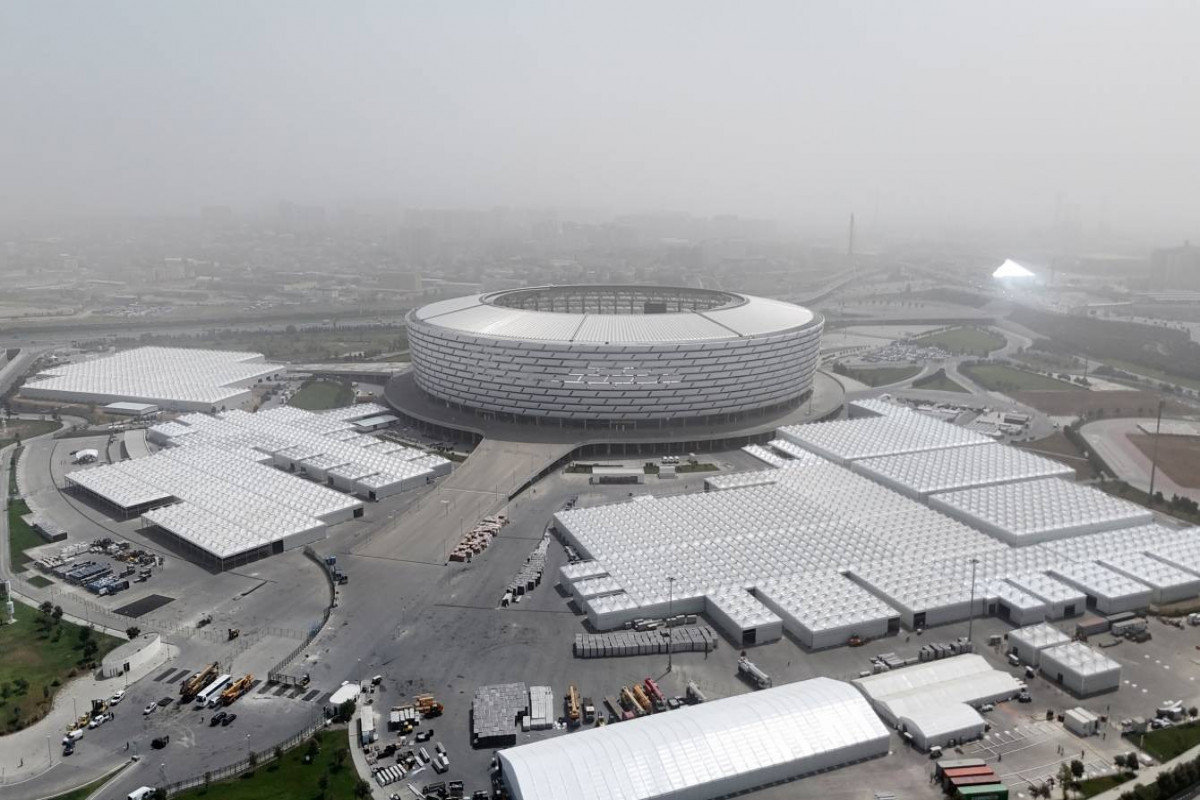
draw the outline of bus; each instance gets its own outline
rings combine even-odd
[[[216,706],[220,699],[220,694],[230,682],[233,677],[229,674],[221,674],[196,695],[195,703],[197,708],[203,708],[210,705]]]

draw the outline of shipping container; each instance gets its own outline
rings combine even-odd
[[[942,781],[946,770],[959,768],[982,767],[987,765],[983,759],[973,758],[965,759],[945,759],[938,761],[935,767],[935,778]]]
[[[1008,800],[1009,796],[1009,791],[1007,786],[998,783],[996,784],[969,786],[965,786],[958,790],[957,796],[963,800]]]

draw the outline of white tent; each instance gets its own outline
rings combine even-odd
[[[860,695],[850,685],[826,678],[818,678],[603,727],[595,728],[503,750],[498,753],[504,779],[515,800],[562,800],[567,797],[594,800],[704,800],[728,796],[888,753],[889,734]]]

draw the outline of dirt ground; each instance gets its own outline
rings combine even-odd
[[[1142,416],[1154,414],[1159,396],[1151,392],[1131,390],[1127,391],[1092,391],[1088,392],[1040,391],[1018,391],[1006,393],[1016,400],[1053,416],[1078,416],[1087,413],[1106,417],[1117,416]]]
[[[1071,442],[1062,431],[1058,431],[1050,436],[1033,442],[1013,443],[1013,446],[1044,456],[1068,465],[1076,469],[1076,480],[1088,480],[1094,478],[1095,474],[1089,462]]]
[[[1159,439],[1158,450],[1158,467],[1176,483],[1189,488],[1200,488],[1200,438],[1194,437],[1161,435]],[[1127,437],[1146,457],[1154,459],[1154,436],[1147,434],[1138,434]]]

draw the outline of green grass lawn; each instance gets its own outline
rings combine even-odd
[[[887,385],[906,380],[920,373],[923,367],[916,365],[899,367],[853,368],[846,367],[839,373],[872,387]]]
[[[979,364],[960,368],[965,375],[988,390],[1001,391],[1085,391],[1084,387],[1038,374],[999,364]]]
[[[61,424],[55,421],[27,420],[16,419],[18,420],[9,420],[6,430],[0,430],[0,448],[8,445],[18,438],[23,441],[33,437],[58,430]]]
[[[939,346],[950,352],[971,355],[985,356],[1005,345],[1006,339],[998,333],[975,327],[961,327],[917,338],[913,341],[924,346]]]
[[[289,400],[289,405],[295,407],[311,411],[319,411],[347,406],[353,403],[354,397],[354,391],[348,383],[335,381],[314,380],[306,382]]]
[[[35,574],[28,578],[27,582],[36,588],[44,588],[53,585],[53,581],[42,575]]]
[[[23,571],[32,560],[25,551],[31,548],[46,544],[45,540],[21,518],[31,512],[23,499],[16,499],[9,503],[8,512],[10,560],[14,571]]]
[[[965,393],[969,393],[966,389],[956,382],[948,377],[943,369],[939,369],[938,371],[930,375],[916,381],[911,385],[915,389],[922,389]]]
[[[1134,362],[1116,359],[1103,359],[1103,363],[1121,370],[1141,375],[1157,380],[1176,384],[1190,388],[1200,390],[1200,380],[1176,376],[1166,372]]]
[[[15,603],[16,624],[0,627],[0,678],[0,729],[9,732],[25,727],[43,716],[50,707],[58,687],[53,682],[65,683],[75,673],[81,672],[82,641],[79,636],[82,627],[62,620],[57,622],[49,633],[43,633],[35,624],[41,613],[20,603]],[[120,640],[91,630],[90,635],[99,646],[92,660],[96,662],[120,644]],[[21,681],[26,682],[25,690],[21,689]]]
[[[1141,734],[1132,734],[1128,736],[1131,741],[1138,744],[1147,752],[1161,762],[1165,762],[1200,744],[1200,725],[1194,724],[1184,724],[1147,732],[1143,738]]]
[[[1079,782],[1079,790],[1083,798],[1089,798],[1102,793],[1110,789],[1123,784],[1131,779],[1125,774],[1116,774],[1087,779]]]
[[[348,747],[346,730],[319,731],[314,737],[321,748],[311,764],[302,763],[308,748],[303,744],[284,754],[281,763],[272,762],[258,768],[251,774],[174,795],[177,800],[191,800],[210,797],[222,800],[311,800],[320,796],[319,782],[322,775],[328,775],[327,800],[353,800],[357,776],[348,751],[340,767],[336,762],[334,753]],[[421,782],[433,782],[433,772]]]

